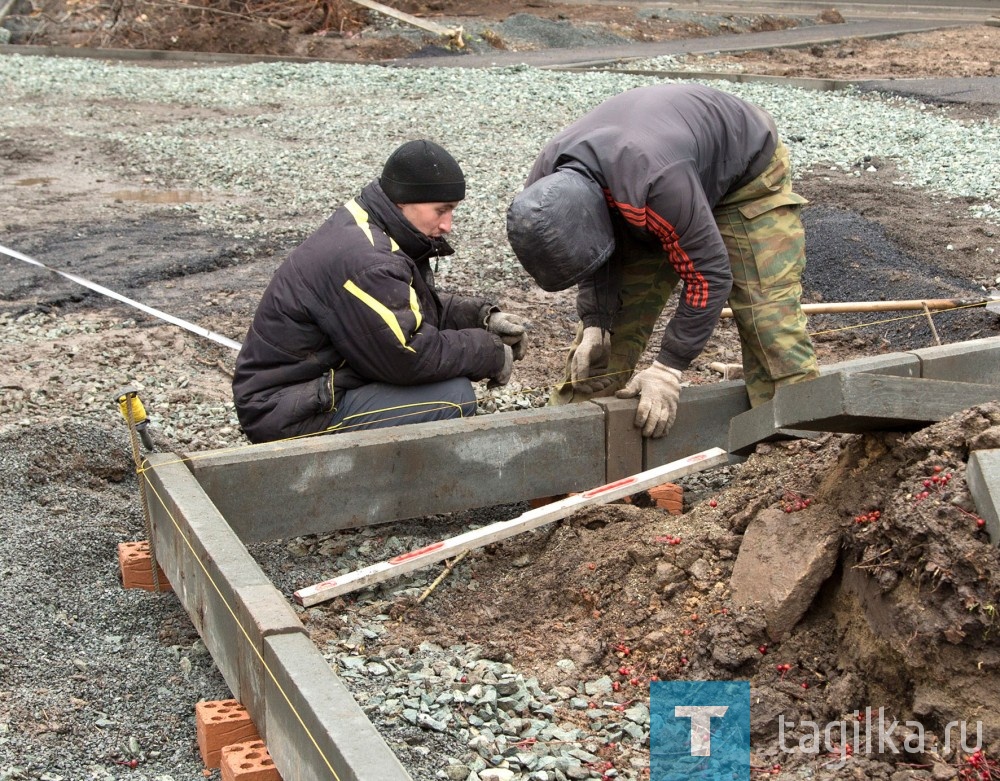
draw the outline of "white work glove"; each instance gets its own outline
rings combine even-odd
[[[504,344],[511,346],[514,360],[520,360],[524,357],[527,347],[527,329],[530,324],[527,318],[515,314],[504,312],[493,312],[486,318],[486,330],[500,337]]]
[[[646,437],[658,438],[667,433],[675,419],[680,390],[681,371],[667,366],[655,360],[651,366],[633,377],[625,388],[616,393],[617,398],[631,398],[639,396],[635,425],[642,428],[642,435]]]
[[[489,389],[505,385],[508,383],[511,377],[513,365],[513,352],[511,346],[504,344],[504,363],[502,367],[488,382],[487,387]]]
[[[582,393],[594,394],[606,388],[612,383],[612,378],[608,374],[610,355],[610,332],[598,327],[592,326],[584,328],[581,341],[573,355],[570,368],[570,378],[573,389]]]

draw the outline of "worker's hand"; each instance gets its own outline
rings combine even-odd
[[[514,360],[520,360],[524,357],[527,347],[527,330],[531,323],[525,318],[515,314],[504,312],[493,312],[488,317],[486,323],[486,330],[500,337],[505,344],[511,346]]]
[[[612,378],[607,374],[610,360],[610,332],[598,327],[585,327],[582,338],[573,355],[570,368],[570,379],[574,390],[582,393],[593,394],[605,389],[612,383]]]
[[[513,365],[513,352],[511,346],[504,344],[504,363],[502,367],[488,382],[487,388],[493,388],[505,385],[508,383],[511,377]]]
[[[675,419],[680,390],[681,371],[667,366],[655,360],[650,367],[635,375],[625,388],[616,393],[617,398],[631,398],[639,396],[635,425],[642,428],[642,435],[646,437],[658,438],[667,433]]]

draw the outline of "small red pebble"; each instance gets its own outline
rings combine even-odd
[[[587,565],[588,569],[593,570],[597,569],[596,568],[596,563],[590,561]]]
[[[809,687],[809,684],[806,682],[802,682],[801,684],[801,688],[806,689],[810,688]]]
[[[629,682],[632,686],[636,686],[639,685],[640,681],[637,677],[632,677],[634,678],[630,678]]]
[[[932,470],[937,473],[941,472],[943,468],[939,465],[935,465]]]
[[[617,681],[612,682],[612,687],[615,692],[619,691],[621,687],[619,682]]]
[[[690,620],[695,622],[699,620],[699,616],[696,612],[690,615]]]
[[[762,655],[767,653],[768,649],[767,645],[765,644],[761,644],[763,645],[758,646],[758,650]]]
[[[985,520],[981,518],[976,518],[976,523],[977,527],[982,528],[985,524]]]
[[[713,508],[717,507],[718,503],[715,499],[713,499],[709,501],[709,506]]]

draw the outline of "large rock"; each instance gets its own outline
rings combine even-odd
[[[832,573],[837,563],[840,536],[836,518],[817,506],[790,513],[777,509],[768,509],[760,512],[747,528],[731,577],[731,588],[735,604],[739,606],[761,605],[766,617],[768,634],[774,641],[786,636],[808,609],[821,585]]]

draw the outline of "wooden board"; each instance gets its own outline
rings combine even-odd
[[[528,511],[513,519],[492,524],[421,548],[294,592],[294,598],[300,604],[308,607],[341,595],[396,577],[469,550],[482,547],[564,518],[585,507],[607,503],[711,467],[728,463],[728,453],[720,448],[713,448],[685,458],[588,490],[545,506]]]

